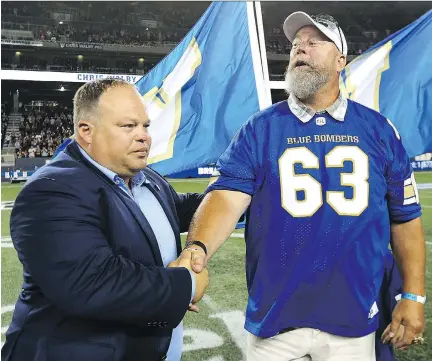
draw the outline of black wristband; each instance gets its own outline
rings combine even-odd
[[[205,253],[206,256],[207,254],[207,249],[205,245],[205,244],[200,241],[187,241],[185,245],[185,249],[193,245],[196,245],[202,248]]]

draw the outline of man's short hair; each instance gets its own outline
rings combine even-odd
[[[73,119],[75,131],[77,130],[78,122],[88,115],[89,112],[95,111],[100,98],[103,93],[109,89],[120,86],[133,86],[125,81],[121,79],[115,79],[109,78],[107,79],[101,79],[93,81],[86,83],[79,88],[75,94],[73,101]]]

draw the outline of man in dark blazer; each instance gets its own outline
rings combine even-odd
[[[28,181],[18,196],[11,217],[11,236],[24,270],[24,281],[2,351],[2,360],[15,361],[147,361],[168,359],[178,361],[181,355],[182,333],[181,322],[187,310],[200,300],[208,284],[208,275],[195,274],[190,267],[190,255],[177,259],[181,251],[180,232],[187,231],[190,221],[202,198],[200,194],[179,194],[157,173],[146,167],[151,144],[148,117],[141,97],[134,87],[120,80],[106,79],[85,84],[77,92],[74,99],[74,116],[75,140],[50,163],[37,171]]]

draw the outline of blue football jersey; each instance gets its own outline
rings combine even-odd
[[[251,117],[239,131],[217,164],[220,177],[207,190],[231,190],[243,192],[252,196],[245,233],[246,245],[246,275],[249,294],[245,326],[248,331],[260,337],[271,337],[287,327],[310,327],[341,336],[360,337],[375,331],[378,323],[376,301],[383,277],[383,261],[389,245],[391,222],[403,222],[419,217],[421,210],[410,162],[399,135],[391,122],[378,113],[357,103],[345,99],[346,110],[341,119],[336,119],[327,112],[315,114],[307,122],[294,115],[286,101],[275,104]]]

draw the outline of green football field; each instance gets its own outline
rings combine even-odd
[[[185,321],[185,332],[183,361],[240,361],[245,359],[245,349],[244,312],[247,300],[244,263],[245,245],[241,230],[237,230],[213,258],[209,264],[210,284],[206,296],[200,303],[201,310],[199,314],[187,314]],[[4,340],[4,335],[10,322],[15,301],[21,288],[22,276],[22,268],[11,242],[9,230],[10,208],[23,185],[2,184],[1,193],[2,208],[1,215],[2,249],[1,282],[2,344]],[[423,222],[426,236],[428,261],[427,268],[426,291],[428,296],[432,298],[432,188],[419,190],[423,211]],[[397,353],[397,361],[432,361],[432,301],[428,301],[426,307],[426,326],[425,337],[428,344],[413,347],[407,351]],[[173,187],[180,192],[201,192],[205,190],[208,180],[172,180]],[[416,173],[416,179],[418,184],[430,183],[432,187],[432,173]]]

